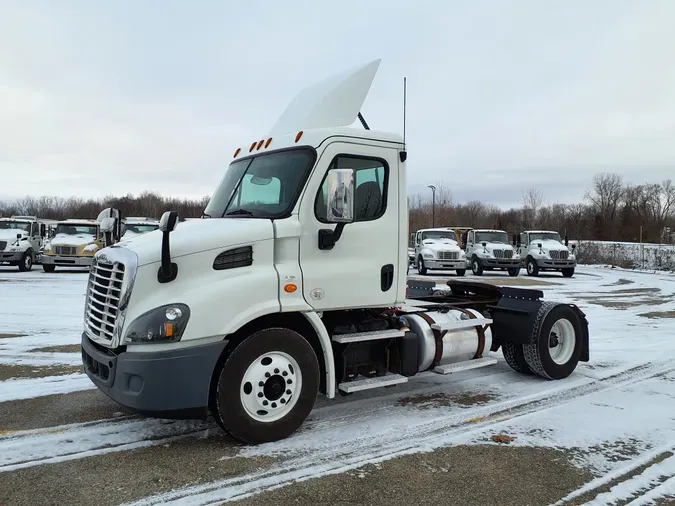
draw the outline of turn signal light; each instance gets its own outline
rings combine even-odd
[[[297,286],[294,284],[286,284],[284,288],[285,292],[290,293],[292,293],[296,291],[297,290]]]

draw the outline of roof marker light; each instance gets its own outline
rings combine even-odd
[[[241,150],[241,148],[237,148],[235,152],[234,153],[234,158],[236,158],[240,152]]]
[[[255,140],[251,145],[249,149],[249,152],[252,152],[254,149],[257,143]]]
[[[295,140],[296,144],[299,141],[303,134],[303,131],[299,131],[296,135]]]
[[[264,144],[264,140],[265,139],[261,140],[257,143],[257,150],[259,150],[262,146]]]
[[[272,137],[271,137],[266,141],[265,145],[265,149],[266,147],[267,149],[270,144],[272,140]]]

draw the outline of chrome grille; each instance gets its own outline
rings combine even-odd
[[[455,260],[459,258],[459,252],[445,251],[442,251],[438,252],[438,258],[442,260]]]
[[[58,255],[75,255],[78,249],[74,246],[55,246],[54,249],[54,253]]]
[[[553,250],[549,252],[550,254],[551,259],[558,260],[566,260],[568,257],[569,253],[570,252],[566,250],[562,250],[556,251],[557,250]]]
[[[106,263],[100,259],[92,264],[89,277],[85,306],[85,326],[89,333],[93,336],[107,340],[111,340],[113,336],[115,325],[118,315],[125,270],[125,265],[119,262]]]
[[[498,259],[507,258],[511,258],[507,256],[507,251],[502,249],[496,249],[492,251],[495,258],[500,258]]]
[[[5,241],[0,241],[0,250],[4,250],[6,248],[7,242]]]

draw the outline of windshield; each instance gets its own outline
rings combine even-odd
[[[262,155],[232,163],[204,211],[204,215],[210,218],[233,217],[273,218],[281,217],[290,213],[315,159],[314,151],[305,148]]]
[[[30,228],[31,224],[29,223],[14,221],[0,221],[0,230],[20,230],[30,234]]]
[[[456,236],[454,232],[450,231],[428,231],[422,233],[422,240],[431,239],[439,240],[440,239],[450,239],[456,242]]]
[[[480,243],[484,242],[491,243],[501,243],[508,244],[508,236],[506,232],[499,232],[495,231],[493,232],[476,232],[476,243]]]
[[[551,240],[561,242],[561,238],[559,234],[554,232],[545,232],[541,233],[530,233],[530,242],[534,242],[544,240]]]
[[[55,234],[75,235],[84,234],[95,236],[97,235],[97,227],[95,226],[75,224],[58,224],[55,231]]]
[[[136,234],[141,234],[153,231],[159,228],[159,224],[126,224],[125,229],[125,233],[130,231]]]

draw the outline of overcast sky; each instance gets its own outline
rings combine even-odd
[[[675,3],[669,0],[641,2],[624,0],[510,1],[427,1],[341,0],[337,2],[227,0],[61,1],[3,0],[0,7],[0,198],[26,195],[93,196],[155,190],[168,195],[194,197],[211,194],[237,148],[263,136],[299,89],[329,75],[378,57],[383,62],[362,112],[372,128],[402,132],[402,77],[408,76],[408,186],[415,192],[432,183],[450,188],[455,201],[481,200],[505,206],[518,203],[522,188],[538,186],[548,202],[572,202],[581,199],[595,172],[614,170],[632,182],[656,181],[675,176],[675,68],[673,64]]]

